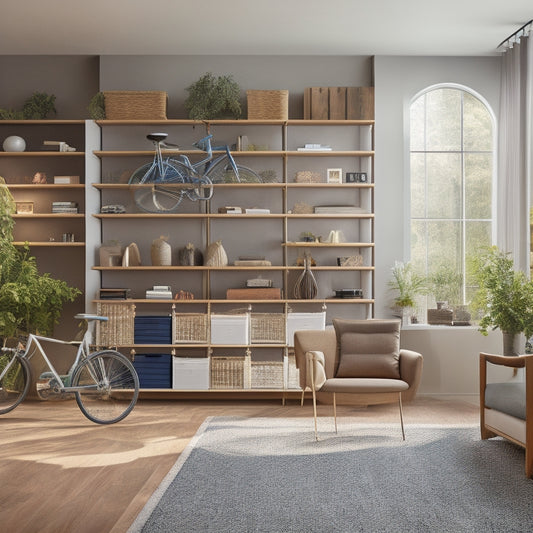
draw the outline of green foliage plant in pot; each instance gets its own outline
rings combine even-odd
[[[395,261],[394,265],[391,270],[392,274],[392,278],[388,283],[389,287],[397,293],[394,299],[394,306],[402,310],[402,317],[406,318],[406,313],[411,313],[416,306],[416,300],[417,296],[423,295],[428,293],[428,285],[426,277],[418,272],[410,262]]]
[[[489,329],[500,329],[503,334],[503,354],[507,356],[517,355],[516,347],[518,335],[522,333],[528,338],[533,335],[533,282],[529,280],[524,272],[515,270],[513,261],[508,254],[501,251],[496,247],[490,247],[472,260],[472,273],[479,287],[472,302],[472,309],[480,315],[479,330],[483,335],[487,335]]]
[[[197,81],[191,85],[186,89],[189,94],[185,102],[185,107],[189,114],[189,118],[195,120],[221,119],[228,118],[238,119],[241,114],[241,107],[240,98],[241,92],[240,88],[231,75],[223,76],[215,76],[211,73],[206,73]]]
[[[16,209],[13,198],[4,180],[0,176],[0,340],[4,346],[8,339],[29,333],[52,334],[54,325],[58,320],[65,302],[74,300],[81,292],[76,288],[69,287],[64,281],[52,278],[48,273],[43,274],[39,273],[35,257],[31,256],[28,245],[22,248],[12,245],[14,221],[12,216]]]

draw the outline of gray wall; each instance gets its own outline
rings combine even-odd
[[[167,117],[172,118],[187,118],[183,104],[188,95],[186,88],[208,71],[217,76],[231,74],[243,91],[243,103],[245,99],[245,91],[249,89],[289,89],[289,118],[303,118],[303,92],[306,87],[325,86],[372,86],[372,59],[368,56],[198,56],[102,56],[100,62],[100,84],[102,90],[165,90],[169,96]]]
[[[26,99],[30,97],[34,92],[43,92],[56,95],[55,106],[57,110],[57,116],[47,118],[68,119],[76,119],[89,118],[87,107],[93,95],[98,91],[99,83],[98,70],[99,60],[97,56],[4,56],[0,55],[0,108],[6,108],[21,109]]]

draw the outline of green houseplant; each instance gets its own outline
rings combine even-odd
[[[533,282],[529,280],[524,272],[515,270],[513,261],[508,254],[501,251],[496,247],[491,247],[474,258],[472,264],[472,273],[478,285],[478,290],[475,295],[472,304],[472,309],[480,314],[479,330],[483,335],[487,335],[489,329],[500,329],[504,337],[503,355],[517,355],[516,346],[517,336],[523,332],[527,339],[533,335]]]
[[[191,85],[186,89],[189,94],[185,102],[185,107],[189,114],[189,118],[196,120],[231,118],[239,118],[241,114],[240,88],[231,75],[217,77],[210,73],[206,73],[197,81]]]
[[[39,274],[35,257],[31,256],[28,246],[21,249],[12,244],[14,221],[12,216],[15,211],[15,204],[12,196],[4,180],[0,176],[0,338],[5,345],[8,338],[31,332],[38,332],[46,335],[52,333],[54,325],[58,321],[63,305],[67,301],[73,301],[81,292],[76,288],[71,288],[63,281],[52,278],[49,274]]]
[[[406,312],[411,312],[416,306],[416,297],[420,295],[427,294],[428,290],[428,285],[426,277],[416,271],[411,262],[404,263],[396,260],[391,270],[392,274],[392,278],[388,283],[389,287],[397,293],[394,299],[394,306],[402,310],[402,316],[405,316]]]

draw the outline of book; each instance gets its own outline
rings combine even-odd
[[[369,212],[362,208],[357,206],[343,205],[332,205],[328,206],[314,206],[314,214],[359,214],[365,213]]]
[[[234,261],[234,266],[272,266],[272,264],[270,260],[262,259],[239,259]]]
[[[80,182],[80,177],[78,176],[54,176],[54,184],[79,184]]]
[[[270,214],[270,209],[262,208],[245,208],[244,212],[247,214]]]
[[[242,214],[243,211],[241,207],[237,207],[225,206],[223,207],[219,207],[218,209],[218,213],[225,214]]]
[[[172,292],[170,291],[162,291],[146,290],[146,299],[172,299]]]

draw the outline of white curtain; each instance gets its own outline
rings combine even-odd
[[[533,41],[533,35],[523,37],[503,53],[502,60],[500,113],[499,118],[497,211],[497,244],[500,249],[511,253],[515,263],[515,268],[529,272],[529,228],[530,188],[532,164],[532,141]]]

